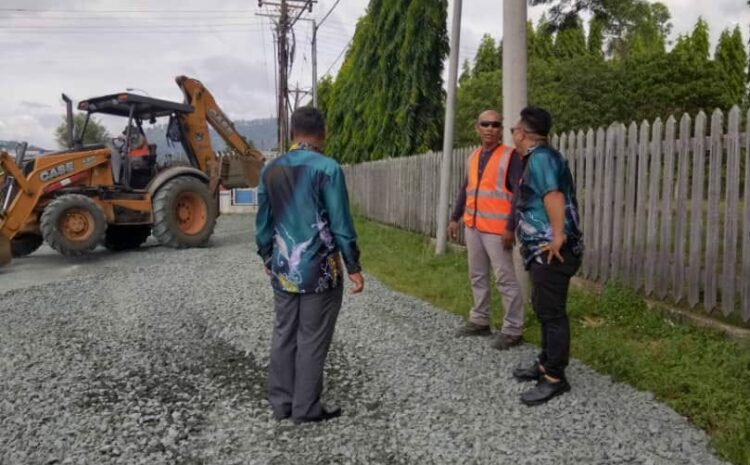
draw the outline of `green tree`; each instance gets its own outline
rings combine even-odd
[[[736,27],[731,34],[728,29],[723,31],[720,37],[715,53],[716,70],[718,74],[716,78],[717,82],[721,87],[723,108],[728,108],[735,104],[741,103],[746,90],[748,57],[739,27]]]
[[[481,73],[493,71],[501,68],[501,61],[495,41],[489,34],[484,34],[481,40],[475,56],[473,75],[476,76]]]
[[[440,147],[442,140],[442,116],[444,112],[443,63],[448,51],[448,42],[446,28],[447,0],[371,0],[365,15],[358,21],[351,47],[334,82],[327,110],[329,137],[326,150],[341,161],[355,162],[408,155]]]
[[[458,89],[456,98],[457,102],[456,108],[454,145],[459,146],[475,145],[479,142],[474,129],[474,125],[479,113],[487,109],[496,109],[501,112],[502,106],[502,77],[501,70],[496,69],[491,71],[480,73],[468,80]]]
[[[543,15],[540,20],[529,44],[529,60],[547,60],[553,58],[554,41],[552,28],[550,27],[545,15]]]
[[[604,24],[599,18],[593,18],[589,25],[589,33],[587,43],[587,47],[588,53],[592,56],[600,59],[604,58],[603,50],[604,44]]]
[[[95,117],[91,117],[88,122],[82,141],[83,145],[94,144],[104,144],[108,142],[111,137],[106,128]],[[55,140],[59,147],[63,149],[70,148],[68,138],[67,119],[63,116],[63,120],[55,130]],[[86,113],[78,113],[73,116],[74,126],[74,138],[78,136],[80,131],[84,124],[86,117]]]
[[[564,59],[581,56],[587,54],[586,44],[586,40],[584,31],[580,21],[576,19],[567,26],[559,30],[555,39],[554,46],[554,54],[557,58]]]
[[[318,83],[317,92],[318,108],[324,116],[328,113],[330,105],[330,100],[333,89],[333,79],[330,74],[326,74]]]
[[[463,61],[461,73],[458,79],[458,84],[459,86],[463,85],[471,78],[472,72],[471,66],[468,59]]]

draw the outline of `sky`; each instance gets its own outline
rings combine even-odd
[[[0,9],[0,140],[23,140],[50,149],[55,149],[53,133],[65,112],[60,95],[64,92],[75,100],[127,90],[180,102],[183,98],[173,78],[184,74],[201,80],[214,95],[218,103],[232,119],[251,119],[275,116],[275,54],[271,18],[256,15],[268,11],[268,7],[260,9],[256,0],[150,0],[1,0]],[[368,0],[319,0],[312,12],[302,17],[319,20],[335,6],[318,31],[318,74],[336,73],[352,36],[357,19],[364,14]],[[750,11],[745,0],[663,0],[672,13],[673,37],[690,31],[700,15],[708,21],[714,45],[722,29],[739,25],[746,40],[750,29]],[[483,33],[498,38],[502,36],[502,0],[463,0],[460,60],[473,58]],[[309,90],[312,80],[310,40],[311,23],[300,21],[295,27],[295,58],[289,86]],[[529,18],[536,22],[546,9],[542,7],[529,8]],[[111,132],[119,131],[122,121],[105,120]]]

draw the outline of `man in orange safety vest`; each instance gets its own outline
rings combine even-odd
[[[491,343],[497,350],[506,350],[523,342],[522,333],[524,321],[524,310],[522,292],[514,269],[512,248],[515,242],[515,221],[512,214],[512,200],[514,188],[522,174],[522,160],[512,148],[501,143],[502,116],[494,110],[488,110],[481,113],[475,125],[475,129],[483,145],[471,154],[468,161],[466,179],[457,197],[449,228],[450,238],[457,239],[459,221],[463,218],[466,245],[468,250],[469,270],[474,304],[467,321],[456,331],[456,337],[490,335],[490,275],[494,273],[496,286],[501,295],[505,314],[501,330]]]

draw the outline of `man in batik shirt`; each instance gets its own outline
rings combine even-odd
[[[259,205],[256,220],[256,243],[273,286],[276,316],[273,333],[268,382],[268,397],[276,419],[291,418],[294,423],[316,422],[341,416],[341,408],[325,408],[320,401],[323,382],[323,369],[343,297],[343,274],[347,272],[354,285],[352,293],[362,292],[364,280],[360,272],[359,252],[349,206],[344,174],[336,161],[321,154],[321,148],[325,140],[325,123],[322,115],[315,108],[299,108],[291,116],[291,131],[294,144],[289,152],[267,164],[262,171],[258,192]],[[342,268],[341,255],[346,268]]]
[[[542,349],[538,359],[529,367],[515,369],[513,374],[518,380],[536,380],[538,385],[522,394],[521,401],[528,405],[539,405],[571,389],[564,373],[569,361],[570,333],[566,304],[570,280],[580,266],[583,249],[575,187],[568,165],[561,154],[548,145],[547,139],[552,123],[550,114],[541,108],[528,107],[521,111],[521,118],[512,128],[514,144],[523,157],[524,169],[515,206],[517,220],[516,233],[521,246],[521,252],[532,283],[532,305],[541,325]]]

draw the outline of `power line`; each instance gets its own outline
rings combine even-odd
[[[100,25],[102,20],[106,20],[108,25],[113,22],[115,25],[120,23],[149,22],[161,22],[165,24],[173,24],[178,23],[183,24],[203,24],[209,22],[213,24],[231,23],[232,24],[245,24],[248,22],[255,24],[260,23],[255,18],[251,17],[226,16],[202,18],[188,17],[173,18],[146,16],[140,17],[132,16],[128,16],[116,18],[86,17],[8,17],[0,16],[1,20],[12,20],[11,26],[17,23],[30,23],[34,24],[45,23],[54,23],[62,25],[78,25],[80,21],[97,21]]]
[[[217,33],[251,33],[259,31],[261,29],[249,29],[245,28],[237,29],[231,29],[212,28],[203,30],[189,29],[162,29],[140,30],[123,30],[119,31],[95,30],[67,30],[63,31],[43,30],[43,31],[31,29],[27,30],[19,30],[13,31],[13,34],[33,34],[54,36],[67,35],[78,35],[95,34],[118,35],[141,34],[188,34],[192,33],[194,34]],[[2,30],[0,30],[0,37],[2,34]]]
[[[324,75],[329,73],[333,67],[348,49],[352,42],[351,38],[349,41],[341,51],[337,57],[331,65],[330,65],[328,69],[324,74]]]
[[[180,14],[194,14],[217,13],[247,13],[246,9],[209,10],[146,10],[142,9],[120,10],[101,10],[79,9],[70,9],[64,10],[16,8],[0,8],[0,12],[23,12],[46,13],[85,13],[108,14],[133,13],[157,13]]]
[[[69,25],[40,25],[36,26],[26,25],[15,25],[0,28],[0,31],[5,30],[23,30],[27,29],[42,30],[70,30],[91,29],[111,30],[130,29],[140,29],[144,28],[148,29],[161,28],[184,28],[229,27],[234,27],[261,26],[260,23],[218,23],[214,24],[196,24],[192,25],[182,24],[177,24],[173,25],[167,24],[152,24],[130,25],[114,25],[110,26],[92,25],[79,25],[75,26]]]
[[[280,7],[274,14],[265,13],[257,15],[275,18],[276,32],[276,51],[278,64],[276,69],[278,77],[277,94],[278,146],[280,152],[286,152],[288,132],[289,90],[288,79],[294,59],[296,40],[293,27],[300,18],[306,9],[312,10],[312,6],[317,0],[278,0],[278,3],[274,2],[269,4]],[[293,43],[290,51],[290,32]],[[261,8],[264,0],[259,0],[258,3]]]
[[[318,22],[317,27],[318,28],[321,26],[330,15],[336,7],[339,4],[340,0],[336,0],[336,1],[334,4],[325,16]]]

